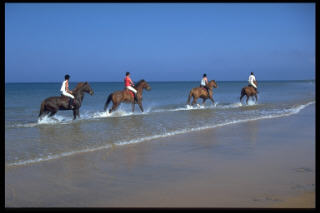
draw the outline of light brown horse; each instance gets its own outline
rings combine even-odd
[[[206,100],[207,99],[209,98],[212,102],[213,103],[214,103],[213,96],[213,88],[217,88],[218,87],[216,82],[214,81],[216,80],[212,80],[208,82],[207,86],[209,89],[209,94],[206,89],[201,87],[192,88],[190,92],[188,97],[187,104],[190,105],[190,101],[192,96],[193,98],[192,105],[194,105],[199,97],[203,99],[202,105],[203,104],[204,104]]]
[[[134,97],[131,93],[133,93],[127,89],[125,89],[121,91],[117,91],[109,95],[105,104],[104,108],[105,112],[111,100],[113,103],[113,105],[111,109],[109,109],[109,113],[111,113],[113,111],[115,111],[122,101],[123,102],[128,103],[132,103],[132,112],[134,112],[136,100],[135,102]],[[146,89],[147,91],[151,90],[151,88],[148,83],[144,80],[140,80],[136,85],[135,88],[137,91],[137,95],[136,93],[137,99],[137,103],[139,106],[141,111],[143,112],[142,99],[142,95],[143,89]]]
[[[244,87],[243,87],[241,91],[240,101],[240,103],[243,97],[244,96],[246,95],[247,97],[246,102],[247,106],[248,104],[249,97],[253,97],[253,95],[256,99],[256,103],[258,99],[257,96],[257,92],[255,88],[253,86],[249,85]],[[255,80],[254,82],[257,87],[258,85],[256,81]]]
[[[77,84],[76,88],[72,90],[72,94],[73,94],[75,99],[75,103],[76,103],[74,108],[71,108],[69,105],[70,98],[63,95],[59,96],[50,97],[44,100],[41,104],[39,115],[40,120],[44,115],[50,114],[49,115],[49,117],[51,117],[59,111],[57,110],[73,110],[73,119],[76,119],[76,116],[80,117],[79,110],[81,106],[84,96],[84,92],[88,93],[93,96],[94,92],[91,88],[88,82],[81,82]]]

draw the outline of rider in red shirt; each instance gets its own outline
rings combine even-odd
[[[128,72],[126,72],[126,77],[124,78],[125,88],[133,92],[134,94],[134,98],[136,102],[137,100],[137,96],[136,98],[137,91],[134,87],[133,89],[134,84],[130,77],[130,73]]]

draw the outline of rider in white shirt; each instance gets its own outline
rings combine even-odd
[[[254,82],[255,81],[256,81],[255,77],[252,71],[251,74],[252,75],[250,75],[248,80],[249,84],[249,85],[253,86],[256,90],[257,92],[257,87]]]
[[[209,88],[207,87],[208,81],[207,76],[206,78],[206,74],[203,74],[203,77],[200,84],[200,87],[204,87],[207,91],[209,95]]]
[[[65,76],[65,81],[63,81],[60,91],[61,91],[62,95],[66,96],[71,98],[69,102],[69,106],[72,108],[76,107],[73,105],[75,104],[74,101],[74,96],[72,95],[72,91],[69,90],[69,80],[70,76],[68,74],[66,75]]]

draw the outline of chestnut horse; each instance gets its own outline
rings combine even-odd
[[[207,99],[209,98],[212,102],[213,103],[214,103],[213,96],[213,88],[217,88],[217,82],[216,84],[215,80],[212,80],[208,82],[207,86],[209,89],[209,94],[206,89],[201,87],[198,87],[191,89],[187,102],[188,106],[190,103],[191,97],[193,97],[193,100],[191,104],[194,105],[199,97],[203,99],[202,105],[203,104],[204,104],[206,100]]]
[[[248,104],[249,97],[253,97],[254,96],[256,100],[256,103],[258,99],[257,96],[257,92],[255,88],[251,85],[250,85],[243,87],[241,91],[240,101],[240,103],[243,97],[244,96],[246,95],[247,97],[246,102],[247,106]],[[258,85],[256,81],[254,81],[254,82],[256,86]]]
[[[109,109],[109,113],[116,110],[116,109],[120,104],[122,102],[128,103],[132,103],[132,112],[134,112],[136,100],[135,102],[134,98],[133,93],[127,89],[123,89],[125,90],[117,91],[116,91],[108,96],[107,100],[104,106],[104,108],[105,112],[111,100],[113,103],[113,105],[111,109]],[[151,90],[151,88],[148,83],[144,80],[140,80],[136,85],[135,88],[137,91],[137,95],[136,93],[137,99],[137,103],[139,106],[141,111],[143,112],[142,99],[142,95],[143,89],[146,89],[147,91]]]
[[[75,98],[75,107],[71,108],[69,105],[70,98],[63,95],[59,96],[50,97],[44,100],[41,104],[39,116],[39,118],[41,118],[45,115],[49,114],[49,118],[50,117],[57,113],[58,110],[73,110],[73,120],[75,120],[77,115],[80,118],[79,109],[81,107],[82,101],[84,97],[84,92],[89,93],[91,96],[94,93],[90,86],[87,82],[79,82],[76,87],[72,92]]]

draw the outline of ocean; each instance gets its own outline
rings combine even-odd
[[[239,99],[241,88],[247,85],[247,81],[217,81],[218,87],[213,89],[214,104],[208,99],[203,107],[201,98],[197,102],[201,105],[190,106],[186,105],[189,92],[193,87],[198,87],[200,82],[148,82],[151,87],[150,91],[143,90],[143,113],[136,104],[135,112],[131,113],[131,104],[122,103],[117,111],[110,114],[103,110],[107,98],[110,93],[123,89],[123,82],[88,82],[93,90],[95,95],[85,94],[80,111],[80,119],[73,120],[73,111],[58,111],[54,119],[46,117],[42,120],[38,119],[41,102],[46,98],[52,96],[60,96],[60,89],[61,83],[5,83],[5,167],[21,166],[58,159],[73,155],[105,149],[109,149],[116,146],[129,146],[136,143],[149,142],[154,139],[180,134],[225,126],[248,121],[263,119],[271,119],[279,117],[288,116],[298,113],[305,107],[315,103],[315,81],[258,81],[258,103],[250,100],[247,106],[245,102],[246,97],[242,98],[242,104]],[[68,86],[72,89],[77,85],[74,81]],[[112,106],[110,102],[108,109]]]

